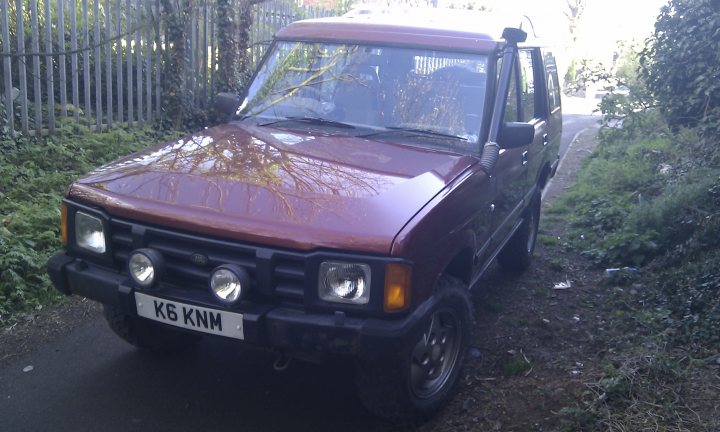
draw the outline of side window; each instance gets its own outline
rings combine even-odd
[[[518,106],[518,95],[517,82],[518,84],[517,75],[517,66],[512,69],[511,82],[509,88],[508,97],[507,102],[505,107],[504,120],[506,122],[515,122],[520,121]],[[498,71],[501,69],[500,64],[498,67]]]
[[[551,112],[559,106],[558,102],[559,98],[557,94],[557,86],[555,82],[555,79],[553,74],[549,72],[547,77],[548,95],[550,108]]]
[[[520,90],[522,109],[522,121],[528,122],[534,118],[539,117],[536,108],[536,96],[535,77],[533,65],[533,54],[532,50],[519,50],[520,81]]]
[[[548,99],[551,113],[560,106],[560,93],[557,72],[557,68],[554,57],[547,51],[544,56],[544,60],[547,71],[547,79]]]

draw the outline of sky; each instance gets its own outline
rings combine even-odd
[[[668,0],[587,0],[587,7],[580,21],[578,32],[577,49],[580,54],[602,61],[609,57],[611,60],[613,52],[617,49],[617,40],[631,40],[642,41],[652,34],[654,24],[661,8]],[[554,42],[554,44],[565,49],[568,44],[567,18],[562,14],[567,8],[566,0],[488,0],[492,5],[493,10],[501,13],[523,11],[531,18],[540,37]]]
[[[661,7],[668,0],[587,0],[587,6],[581,22],[587,32],[598,33],[604,29],[613,36],[625,37],[649,34]],[[566,0],[488,0],[487,3],[492,4],[493,11],[528,11],[528,14],[545,27],[549,25],[549,27],[544,29],[553,34],[553,28],[564,31],[567,23],[562,11],[567,10]]]

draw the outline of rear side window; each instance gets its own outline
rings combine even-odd
[[[517,69],[515,66],[512,71],[507,101],[505,108],[504,119],[505,122],[515,122],[520,121],[518,110],[519,106],[518,98],[517,79]],[[498,71],[500,71],[501,67],[498,67]]]
[[[560,107],[560,92],[556,65],[554,56],[549,52],[544,53],[544,60],[547,76],[548,100],[549,100],[550,112],[552,112]]]
[[[513,121],[530,122],[536,119],[546,119],[549,113],[560,106],[560,96],[554,59],[550,55],[551,67],[548,71],[547,88],[548,92],[545,91],[546,80],[543,59],[539,48],[525,48],[518,51],[517,64],[513,68],[504,119],[509,122]],[[498,62],[498,75],[501,68],[501,58]]]
[[[520,77],[520,89],[522,112],[522,120],[527,122],[535,118],[539,117],[536,105],[536,96],[535,77],[532,50],[520,50],[519,55]]]

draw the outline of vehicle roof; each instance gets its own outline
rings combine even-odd
[[[348,42],[391,43],[395,45],[404,45],[484,52],[488,52],[504,46],[505,42],[501,37],[503,27],[520,27],[523,21],[504,18],[498,19],[497,15],[465,10],[407,8],[409,9],[358,9],[340,17],[314,19],[295,22],[279,31],[275,37],[280,39],[318,40]]]

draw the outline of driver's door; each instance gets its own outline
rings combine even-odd
[[[491,206],[493,215],[493,246],[491,250],[495,250],[512,231],[520,213],[523,209],[523,200],[527,191],[528,161],[528,145],[509,149],[503,149],[500,141],[501,150],[494,171],[496,179],[496,189],[495,200]],[[524,121],[523,116],[520,75],[517,61],[515,60],[504,115],[504,122]]]

